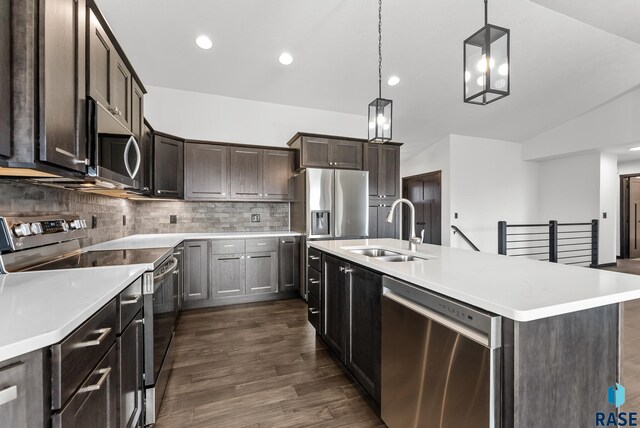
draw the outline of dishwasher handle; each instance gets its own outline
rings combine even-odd
[[[493,349],[490,336],[486,334],[456,321],[451,318],[434,311],[397,294],[387,288],[383,288],[383,297],[387,298],[403,306],[408,309],[434,321],[435,322],[444,326],[455,332],[476,342],[487,348]]]

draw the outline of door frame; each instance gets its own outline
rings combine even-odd
[[[437,170],[405,177],[402,177],[402,185],[401,189],[402,193],[402,198],[408,199],[408,189],[407,182],[411,180],[432,178],[437,175],[439,184],[438,189],[440,204],[440,219],[442,222],[442,170]],[[401,223],[400,228],[401,234],[401,238],[404,239],[407,234],[408,236],[408,230],[406,230],[406,235],[405,234],[405,230],[404,213],[401,217]],[[442,241],[442,237],[445,231],[441,231],[441,243]]]
[[[624,259],[630,258],[629,238],[630,232],[630,225],[627,221],[626,215],[628,215],[630,200],[630,193],[629,188],[625,185],[630,178],[640,178],[640,173],[635,173],[631,174],[623,174],[619,176],[620,182],[620,209],[619,213],[620,229],[620,254],[619,258]]]

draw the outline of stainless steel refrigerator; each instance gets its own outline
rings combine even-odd
[[[369,236],[369,204],[368,171],[320,169],[305,169],[294,178],[295,198],[291,206],[291,230],[303,233],[303,249],[302,266],[303,277],[301,293],[306,298],[306,274],[307,240],[365,238]]]

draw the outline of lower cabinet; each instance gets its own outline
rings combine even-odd
[[[312,295],[309,301],[309,321],[318,329],[314,322],[317,318],[315,307],[320,306],[320,320],[322,320],[321,337],[328,346],[344,364],[370,395],[379,403],[380,399],[381,331],[382,275],[331,256],[322,254],[322,271],[323,281],[321,302]]]
[[[140,426],[141,422],[141,416],[143,412],[143,395],[144,391],[143,374],[144,351],[143,332],[143,321],[142,312],[141,310],[117,339],[118,362],[119,372],[118,392],[119,400],[119,428],[131,428]]]
[[[44,363],[43,359],[44,351],[40,350],[0,363],[0,427],[23,428],[40,427],[45,426],[45,409],[49,407],[44,405],[44,377],[43,373]]]
[[[218,255],[213,255],[211,267],[212,273],[211,277],[213,293],[213,298],[221,298],[241,295],[245,294],[245,254],[220,254]]]
[[[276,251],[261,253],[247,253],[246,258],[246,265],[245,290],[246,294],[272,293],[278,291],[277,277],[278,267],[278,256]]]
[[[299,289],[300,285],[300,265],[299,261],[300,245],[300,238],[296,237],[284,237],[279,238],[278,257],[278,291],[295,291]]]
[[[206,300],[210,298],[209,289],[209,258],[208,241],[187,241],[184,246],[183,261],[183,301],[187,303],[197,301]]]

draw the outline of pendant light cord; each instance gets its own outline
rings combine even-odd
[[[382,79],[382,0],[379,0],[378,17],[378,42],[379,64],[378,70],[379,76],[379,98],[382,98],[381,91],[382,83],[381,85]]]
[[[484,9],[484,14],[485,22],[484,20],[485,26],[488,24],[488,0],[484,0],[485,10]]]

